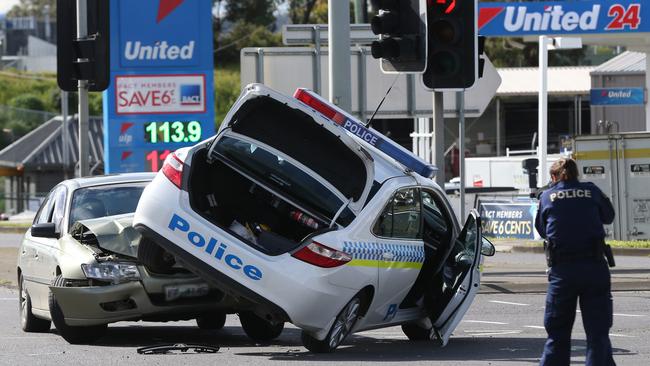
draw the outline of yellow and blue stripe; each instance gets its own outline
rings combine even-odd
[[[343,251],[351,255],[353,259],[347,265],[356,266],[386,268],[420,269],[424,260],[424,247],[415,243],[411,244],[398,244],[375,242],[345,241],[343,247]],[[392,259],[384,258],[384,253],[393,253]]]

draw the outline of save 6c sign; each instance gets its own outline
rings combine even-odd
[[[525,36],[529,35],[582,34],[611,34],[625,32],[650,32],[650,5],[639,0],[608,0],[592,1],[586,0],[568,2],[564,1],[524,3],[481,3],[479,11],[479,34],[487,36]]]
[[[174,113],[205,113],[205,75],[125,75],[115,77],[116,107],[117,115],[128,114],[151,114]]]

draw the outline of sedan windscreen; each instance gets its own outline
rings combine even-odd
[[[71,206],[69,225],[73,225],[76,221],[135,212],[140,197],[148,182],[134,183],[107,185],[81,188],[76,190],[74,193]]]

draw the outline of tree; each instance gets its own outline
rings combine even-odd
[[[318,0],[289,0],[289,14],[292,24],[304,24],[311,23],[310,18],[312,12],[314,8],[318,2],[325,2],[325,6],[328,1]]]
[[[274,0],[229,0],[225,6],[226,14],[225,19],[231,22],[236,23],[240,21],[263,26],[271,26],[275,20],[274,12],[276,7]]]
[[[44,12],[46,6],[49,6],[49,14],[52,18],[56,16],[56,0],[20,0],[19,4],[15,5],[11,8],[7,14],[8,17],[38,16],[42,16]]]

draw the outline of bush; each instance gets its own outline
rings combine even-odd
[[[215,128],[218,128],[227,113],[239,95],[241,90],[240,83],[240,73],[237,69],[231,68],[222,68],[215,70],[214,77],[215,118]]]
[[[9,106],[17,108],[40,111],[45,111],[46,109],[45,103],[37,96],[32,94],[22,94],[24,95],[19,95],[9,100]]]
[[[240,60],[240,52],[243,47],[272,47],[282,45],[282,37],[280,33],[273,33],[265,27],[238,21],[228,34],[219,37],[215,45],[215,64],[220,65],[239,64]]]

